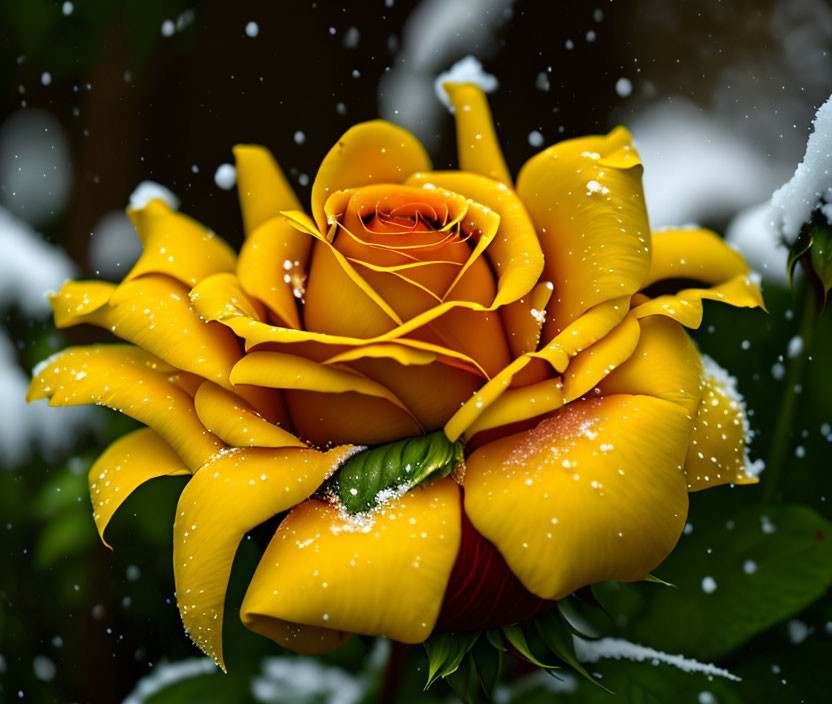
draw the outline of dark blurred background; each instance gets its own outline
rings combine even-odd
[[[263,143],[272,150],[305,203],[321,157],[350,125],[381,115],[412,128],[430,149],[437,169],[456,166],[452,119],[433,94],[433,79],[457,60],[473,53],[501,83],[490,100],[508,163],[514,172],[541,147],[563,139],[629,124],[645,162],[648,205],[654,227],[698,221],[723,233],[737,214],[767,198],[800,161],[814,111],[832,89],[832,7],[821,0],[749,0],[682,2],[623,0],[588,3],[521,0],[190,2],[151,0],[0,0],[0,360],[0,623],[0,701],[58,702],[152,701],[360,701],[378,680],[378,647],[359,640],[324,663],[340,670],[284,672],[262,659],[279,655],[277,647],[243,631],[234,612],[259,550],[246,540],[234,568],[226,630],[231,676],[208,674],[182,630],[173,600],[169,533],[180,479],[150,483],[126,503],[111,526],[112,554],[97,541],[86,491],[86,472],[97,453],[131,424],[107,413],[26,411],[19,398],[32,365],[67,343],[93,339],[89,330],[59,334],[50,326],[41,293],[71,275],[118,279],[136,256],[138,244],[122,213],[138,183],[149,179],[178,196],[180,207],[237,246],[243,237],[236,191],[222,188],[215,176],[237,142]],[[767,456],[787,383],[807,387],[787,437],[790,468],[775,494],[827,515],[832,378],[828,319],[805,356],[811,380],[792,379],[788,342],[797,333],[798,317],[784,275],[785,254],[771,240],[738,237],[737,244],[764,274],[770,316],[707,309],[713,324],[699,333],[701,346],[740,377],[758,433],[754,456]],[[818,701],[817,671],[805,663],[829,652],[832,612],[822,599],[805,615],[798,614],[825,591],[826,571],[784,606],[760,602],[771,614],[723,648],[693,650],[757,674],[747,679],[762,693],[778,687],[774,701]],[[717,530],[730,523],[738,495],[728,488],[694,497],[691,524]],[[683,702],[746,701],[750,691],[678,679],[662,671]],[[353,698],[290,689],[289,680],[334,681],[333,690],[350,689],[336,677],[356,672],[366,692]],[[164,675],[143,686],[136,683],[161,663],[185,661],[182,684],[166,688]],[[552,685],[538,682],[504,693],[504,701],[554,696]],[[652,616],[659,630],[689,628],[661,610]],[[593,702],[597,695],[571,683],[558,696]],[[623,697],[638,701],[639,685],[624,673]],[[622,610],[637,615],[640,593],[628,595]],[[659,645],[676,642],[642,630],[639,638]],[[682,540],[680,564],[695,561]],[[724,608],[748,594],[740,584]],[[829,559],[827,552],[802,556],[809,562]],[[751,505],[760,498],[752,488],[741,501]],[[687,608],[682,588],[672,609]],[[625,620],[612,625],[631,636]]]

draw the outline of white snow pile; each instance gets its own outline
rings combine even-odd
[[[774,224],[773,215],[770,200],[746,209],[737,214],[727,227],[725,234],[725,240],[742,254],[751,268],[759,273],[767,280],[785,285],[788,281],[787,269],[788,251]]]
[[[363,681],[340,668],[324,665],[312,659],[302,658],[270,657],[262,662],[262,674],[253,680],[251,688],[252,697],[263,704],[289,702],[300,704],[314,704],[318,702],[327,702],[327,704],[358,704],[364,693]]]
[[[178,682],[214,672],[218,672],[216,666],[211,658],[192,658],[172,663],[161,663],[155,666],[151,673],[140,679],[131,693],[123,700],[123,704],[141,704],[160,691]]]
[[[75,273],[75,266],[62,250],[45,242],[42,237],[28,225],[14,216],[6,208],[0,207],[0,250],[4,254],[0,259],[0,308],[19,307],[26,316],[46,316],[51,309],[44,294],[60,287],[66,279],[71,278]]]
[[[814,129],[807,142],[805,154],[790,180],[778,188],[769,199],[738,214],[730,224],[726,232],[726,240],[735,246],[746,258],[751,266],[772,280],[787,283],[788,245],[794,242],[803,224],[810,220],[813,212],[818,208],[832,225],[832,95],[817,111],[813,123]]]
[[[0,466],[14,466],[27,460],[34,444],[49,458],[70,449],[79,430],[90,425],[95,415],[93,408],[81,407],[60,409],[49,407],[46,400],[29,405],[24,400],[30,377],[20,366],[14,344],[0,327],[0,419]],[[0,310],[19,309],[29,318],[44,318],[49,314],[50,308],[45,296],[48,291],[56,289],[75,272],[74,266],[63,251],[46,243],[38,233],[0,206],[0,249],[3,253],[0,263]]]
[[[722,677],[739,682],[740,678],[727,671],[712,664],[703,663],[680,655],[672,655],[647,647],[636,644],[623,639],[606,637],[599,640],[590,641],[575,637],[575,645],[576,655],[581,662],[594,663],[601,659],[624,659],[640,662],[645,661],[668,664],[676,667],[687,673],[700,673],[705,675]]]
[[[497,89],[498,83],[497,78],[486,72],[478,59],[471,54],[457,61],[449,70],[443,72],[435,79],[434,88],[437,98],[452,112],[452,107],[449,95],[444,88],[444,83],[471,83],[480,87],[484,92],[489,93]]]
[[[730,218],[738,211],[760,201],[780,183],[784,175],[773,167],[766,155],[744,139],[742,135],[727,127],[723,120],[684,99],[673,98],[668,101],[653,105],[637,116],[631,125],[635,145],[644,164],[643,183],[651,227],[655,229]]]
[[[803,224],[809,221],[814,210],[819,207],[826,218],[832,225],[832,95],[819,109],[813,121],[814,129],[808,140],[805,155],[791,179],[772,194],[771,203],[773,221],[776,228],[790,244],[794,242]]]
[[[170,189],[154,181],[146,180],[139,183],[132,193],[129,200],[129,209],[139,209],[144,207],[152,200],[159,199],[165,202],[174,210],[178,210],[180,204],[180,200]]]

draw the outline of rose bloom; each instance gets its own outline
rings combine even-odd
[[[235,552],[246,532],[280,513],[284,515],[251,580],[240,614],[246,626],[299,653],[322,653],[338,647],[354,634],[385,636],[404,643],[419,643],[436,630],[480,629],[527,620],[585,585],[646,579],[671,551],[685,526],[689,492],[727,483],[750,484],[745,408],[728,374],[700,355],[684,328],[699,327],[706,298],[741,307],[762,307],[761,295],[741,257],[714,234],[697,228],[650,233],[641,184],[642,166],[625,129],[559,143],[529,159],[514,182],[502,156],[484,94],[472,84],[445,84],[455,111],[460,171],[434,171],[423,147],[410,133],[381,120],[349,129],[324,158],[312,188],[311,207],[305,212],[267,149],[241,145],[234,150],[246,241],[239,254],[202,225],[157,200],[129,213],[145,249],[123,282],[70,281],[51,299],[58,328],[84,323],[103,327],[128,343],[68,348],[41,365],[31,385],[29,399],[49,398],[52,405],[100,404],[148,425],[115,441],[92,466],[89,485],[99,534],[134,488],[155,476],[190,475],[177,505],[173,541],[177,601],[186,630],[199,646],[223,666],[221,635],[226,588]],[[352,516],[330,488],[341,465],[362,448],[443,430],[446,442],[464,443],[465,461],[448,477],[387,490],[368,511]]]

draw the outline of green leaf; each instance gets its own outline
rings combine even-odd
[[[812,245],[812,239],[813,229],[809,224],[805,224],[801,228],[796,239],[790,248],[787,266],[787,270],[790,286],[793,282],[792,280],[794,269],[797,263],[810,249]]]
[[[606,691],[612,693],[588,673],[578,660],[575,652],[572,628],[566,619],[556,610],[552,610],[537,617],[534,622],[536,629],[549,650],[557,657],[569,665],[586,679],[592,682]]]
[[[409,438],[368,449],[353,456],[341,468],[337,477],[337,492],[346,510],[351,513],[367,512],[376,505],[379,493],[386,490],[394,490],[404,486],[414,486],[429,478],[440,478],[450,474],[463,457],[463,446],[459,443],[450,441],[442,430],[425,435]]]
[[[825,299],[832,285],[832,228],[827,221],[820,225],[815,225],[812,229],[812,241],[810,253],[810,262],[812,270],[822,286]]]
[[[75,510],[66,510],[59,513],[48,521],[39,532],[34,550],[34,564],[39,569],[44,569],[52,566],[61,559],[73,556],[94,545],[97,540],[94,525],[89,516],[87,510],[79,505]]]
[[[462,633],[446,632],[435,633],[423,643],[428,659],[429,666],[428,679],[425,689],[427,689],[438,679],[447,677],[457,671],[464,658],[478,640],[480,633],[475,631]]]
[[[697,530],[682,539],[674,552],[662,566],[663,573],[677,585],[677,590],[653,591],[629,610],[625,604],[640,589],[634,585],[609,585],[604,598],[611,612],[627,616],[630,625],[623,630],[628,639],[672,653],[680,653],[705,661],[721,657],[757,634],[802,610],[826,592],[832,582],[832,524],[807,506],[748,507],[734,515],[731,520]]]
[[[527,660],[538,667],[546,669],[557,669],[557,666],[552,665],[548,665],[540,661],[532,652],[528,644],[526,636],[520,625],[513,625],[502,627],[502,632],[513,648]]]

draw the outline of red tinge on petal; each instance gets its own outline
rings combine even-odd
[[[476,630],[501,626],[528,619],[554,606],[556,602],[539,598],[528,591],[514,575],[496,548],[475,529],[463,510],[461,514],[462,530],[460,549],[450,577],[436,626],[436,630]]]

